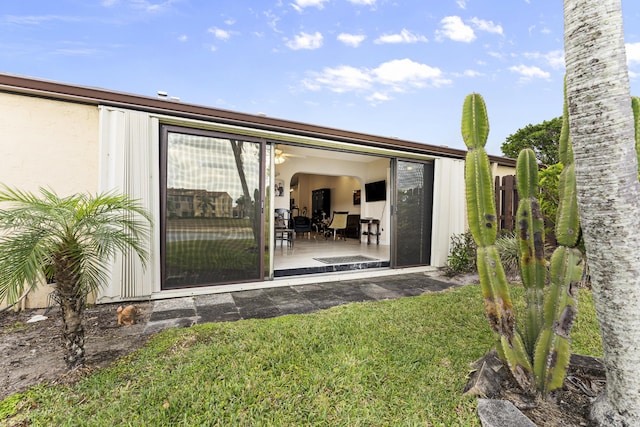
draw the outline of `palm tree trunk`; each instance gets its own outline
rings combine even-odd
[[[85,341],[82,319],[84,308],[83,298],[74,297],[70,298],[62,297],[59,302],[62,310],[63,318],[63,331],[62,335],[64,350],[64,359],[68,369],[73,370],[84,366],[85,362],[85,351],[84,347]]]
[[[63,317],[63,323],[62,340],[65,362],[68,369],[73,370],[84,366],[85,362],[84,335],[84,329],[82,321],[83,314],[86,303],[86,293],[83,291],[73,267],[77,263],[64,256],[60,256],[55,261],[56,268],[55,285],[55,297],[61,308]]]
[[[621,0],[564,0],[565,34],[566,82],[571,134],[574,152],[580,218],[591,275],[595,305],[603,342],[604,357],[607,371],[607,391],[594,403],[592,415],[600,426],[640,426],[640,350],[640,243],[640,187],[635,149],[633,117],[623,34]]]

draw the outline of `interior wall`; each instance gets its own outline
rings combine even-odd
[[[295,201],[295,205],[301,214],[306,210],[308,216],[312,216],[312,191],[319,189],[328,188],[331,190],[331,207],[332,211],[347,211],[351,214],[356,214],[360,215],[361,210],[359,205],[354,205],[353,200],[354,191],[361,189],[361,184],[359,178],[348,176],[332,176],[309,174],[297,174],[298,182],[296,186],[292,187],[291,198]]]
[[[277,181],[282,180],[284,187],[284,194],[291,197],[275,197],[274,208],[290,208],[290,198],[294,199],[301,212],[303,207],[307,206],[307,215],[311,216],[311,190],[329,187],[332,191],[331,200],[332,210],[343,210],[365,217],[380,219],[380,227],[382,231],[380,238],[381,244],[389,244],[390,240],[387,232],[390,228],[390,160],[386,158],[371,157],[371,162],[359,162],[340,160],[340,152],[334,152],[332,158],[307,156],[303,158],[295,157],[290,157],[283,163],[275,167]],[[387,201],[365,203],[364,183],[386,180],[387,184]],[[361,205],[353,205],[353,190],[361,189]],[[297,173],[299,178],[297,186],[291,187],[291,179]]]

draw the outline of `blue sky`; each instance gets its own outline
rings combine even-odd
[[[0,72],[151,96],[161,90],[186,102],[384,136],[392,136],[418,142],[464,148],[460,134],[460,115],[464,97],[473,91],[482,94],[487,104],[491,129],[487,150],[497,155],[506,137],[522,127],[561,115],[564,67],[562,2],[558,0],[94,0],[2,0],[0,7]],[[640,96],[640,1],[624,0],[623,7],[632,93]]]

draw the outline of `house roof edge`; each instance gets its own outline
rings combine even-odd
[[[244,113],[177,101],[115,91],[100,88],[76,85],[48,80],[3,73],[0,73],[0,91],[87,104],[113,106],[190,118],[196,118],[224,123],[307,136],[320,137],[340,141],[383,148],[398,149],[420,154],[465,159],[466,150],[411,141],[390,137],[386,137],[287,120],[256,114]],[[490,155],[490,161],[506,166],[515,166],[515,159]]]

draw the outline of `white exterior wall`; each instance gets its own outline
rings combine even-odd
[[[183,120],[142,112],[115,108],[90,106],[62,101],[55,101],[19,95],[0,94],[0,125],[4,132],[0,142],[0,151],[4,156],[0,173],[0,182],[27,190],[36,190],[41,186],[50,187],[62,195],[78,192],[120,191],[140,200],[154,218],[154,227],[149,245],[150,261],[145,269],[135,256],[125,258],[119,257],[113,262],[111,280],[98,296],[98,303],[133,299],[157,298],[282,285],[271,282],[223,286],[175,291],[160,291],[159,180],[159,134],[160,120],[179,125]],[[451,234],[465,231],[464,160],[435,158],[432,266],[446,266]],[[315,174],[358,177],[362,189],[365,182],[385,179],[390,183],[389,160],[382,158],[369,163],[346,162],[339,159],[339,154],[335,159],[307,163],[302,167],[291,159],[279,166],[286,186],[284,194],[288,195],[290,177],[297,172]],[[386,202],[366,203],[363,194],[360,215],[382,218],[382,243],[389,243],[390,218],[389,193]],[[30,307],[46,306],[46,286],[43,291],[31,294],[25,304]],[[221,127],[215,124],[202,122],[203,129]],[[285,196],[282,200],[288,206],[289,198]],[[344,200],[339,203],[350,204],[352,200]],[[494,171],[507,172],[497,167]],[[191,125],[195,122],[185,120]]]
[[[148,244],[149,262],[145,267],[134,252],[116,256],[111,268],[111,280],[99,291],[98,302],[106,302],[147,297],[160,288],[160,245],[159,226],[160,222],[159,193],[159,127],[158,120],[147,113],[104,107],[100,107],[100,179],[99,183],[100,191],[117,191],[138,200],[151,215],[153,219],[151,238]]]
[[[98,189],[98,109],[92,106],[25,96],[0,93],[0,127],[2,134],[0,141],[0,151],[2,158],[0,165],[0,183],[23,190],[37,192],[41,186],[53,190],[61,196],[82,192],[96,193]],[[48,306],[47,297],[50,291],[50,287],[42,286],[37,291],[31,292],[23,302],[23,306],[35,308]]]
[[[39,187],[49,187],[62,196],[80,192],[96,192],[98,188],[98,109],[93,106],[57,101],[25,96],[0,93],[0,125],[3,135],[0,139],[0,150],[2,157],[0,172],[0,183],[30,191],[37,191]]]

